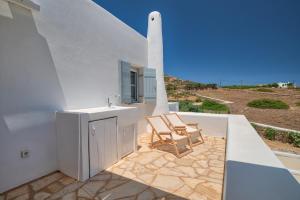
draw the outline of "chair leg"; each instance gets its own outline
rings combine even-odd
[[[182,153],[179,152],[178,147],[176,142],[172,142],[172,144],[174,147],[176,154],[177,157],[180,158],[186,155],[191,152],[193,152],[193,150],[190,139],[189,138],[188,136],[187,138],[188,144],[190,148],[189,150],[185,151]]]
[[[184,135],[187,136],[188,143],[190,147],[190,148],[193,152],[192,145],[193,147],[192,138],[191,134],[190,134],[186,131],[184,131]]]
[[[189,145],[191,150],[193,151],[192,145],[193,146],[192,140],[190,134],[187,138],[188,142]]]
[[[175,152],[177,157],[180,157],[179,151],[177,145],[173,143],[172,142],[173,148],[174,146]]]
[[[187,155],[192,152],[194,151],[191,149],[191,145],[190,148],[190,149],[183,152],[182,153],[178,153],[178,156],[176,157],[181,158],[186,155]]]
[[[198,145],[204,143],[204,140],[200,131],[197,133],[199,134],[199,138],[202,138],[200,139],[202,140],[198,139],[200,141],[193,143],[192,141],[192,145],[193,147]],[[191,138],[191,140],[192,140],[192,139]]]
[[[151,146],[149,147],[153,148],[154,147],[153,142],[154,136],[154,132],[152,130],[151,141]]]
[[[201,138],[203,144],[204,142],[204,140],[200,131],[199,130],[199,135]]]

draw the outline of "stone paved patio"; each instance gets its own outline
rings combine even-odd
[[[88,199],[109,200],[113,199],[132,200],[136,199],[140,200],[157,199],[185,199],[212,200],[221,199],[222,191],[225,150],[225,140],[221,138],[211,137],[204,137],[205,143],[195,147],[193,152],[179,159],[172,154],[169,147],[164,148],[164,151],[155,149],[148,148],[149,139],[148,135],[140,136],[139,143],[139,150],[123,159],[105,171],[102,172],[84,183],[75,181],[59,172],[56,172],[47,176],[0,195],[0,200],[6,200],[14,199],[19,200],[34,199],[38,200],[49,199],[75,199],[84,200]]]

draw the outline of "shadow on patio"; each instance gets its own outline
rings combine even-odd
[[[110,200],[117,199],[167,199],[206,199],[210,200],[221,199],[223,183],[223,179],[225,148],[225,140],[217,137],[204,137],[205,143],[195,147],[193,152],[182,158],[178,158],[169,152],[149,148],[149,135],[144,135],[139,138],[139,143],[140,147],[138,151],[127,156],[113,166],[91,178],[84,183],[75,181],[59,172],[54,173],[48,176],[44,177],[11,191],[5,193],[5,198],[10,199],[100,199]]]

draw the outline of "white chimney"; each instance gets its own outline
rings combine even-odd
[[[165,113],[169,112],[168,105],[167,95],[166,93],[164,80],[163,61],[163,49],[162,26],[162,22],[161,15],[159,12],[155,11],[149,14],[148,21],[148,31],[147,35],[148,45],[148,64],[149,68],[155,68],[156,70],[157,86],[157,99],[156,106],[154,110],[153,115],[156,115]]]

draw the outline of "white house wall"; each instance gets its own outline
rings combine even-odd
[[[144,66],[147,66],[147,40],[138,33],[105,10],[89,0],[64,0],[62,1],[41,0],[37,1],[41,8],[41,12],[34,12],[35,19],[39,33],[47,39],[60,82],[65,96],[66,104],[69,109],[73,109],[85,107],[94,107],[106,105],[107,97],[115,101],[115,95],[119,94],[118,87],[118,60],[123,60]]]
[[[147,40],[141,35],[90,0],[32,0],[40,6],[40,11],[31,10],[0,0],[0,93],[0,192],[51,172],[57,169],[56,152],[56,140],[54,119],[54,111],[59,110],[105,106],[108,96],[112,102],[118,102],[119,86],[118,61],[123,60],[143,66],[147,66],[148,59],[147,50]],[[20,159],[20,150],[29,150],[30,154],[28,158]]]

